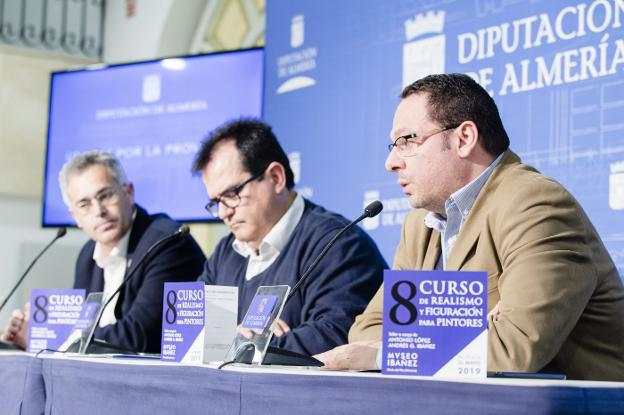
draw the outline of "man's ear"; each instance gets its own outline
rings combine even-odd
[[[265,172],[265,179],[270,180],[273,187],[276,193],[281,193],[286,187],[286,175],[284,167],[281,163],[275,161],[270,163]]]
[[[479,144],[479,136],[478,129],[475,123],[471,121],[465,121],[458,126],[454,131],[458,138],[458,142],[457,153],[460,158],[467,158],[473,153],[475,149]]]
[[[127,182],[125,186],[124,187],[124,191],[127,193],[131,200],[134,205],[134,187],[132,182]]]

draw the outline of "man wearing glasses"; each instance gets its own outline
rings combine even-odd
[[[229,122],[215,131],[203,142],[194,162],[193,171],[201,174],[210,200],[206,207],[210,214],[221,219],[231,229],[231,234],[222,239],[207,262],[201,279],[209,284],[235,286],[239,288],[239,320],[242,318],[259,286],[286,285],[294,286],[300,276],[315,259],[333,236],[348,223],[346,219],[308,201],[294,191],[294,176],[287,157],[269,126],[258,120],[242,120]],[[274,345],[291,351],[308,354],[319,353],[346,342],[348,331],[356,315],[361,313],[381,283],[383,270],[386,265],[374,242],[360,228],[355,227],[338,240],[320,265],[285,307],[275,331]]]
[[[128,350],[156,353],[160,351],[162,316],[163,283],[171,281],[193,281],[200,275],[205,258],[195,241],[188,235],[164,245],[140,265],[137,263],[153,243],[177,230],[180,226],[163,214],[150,215],[134,202],[134,189],[132,183],[128,182],[119,162],[111,153],[95,150],[78,155],[64,165],[59,175],[59,180],[63,198],[77,224],[91,239],[83,247],[77,260],[74,287],[85,289],[87,293],[103,291],[105,299],[116,291],[129,271],[134,272],[133,276],[105,309],[94,337],[103,340]],[[28,311],[15,310],[9,325],[2,337],[22,348],[26,348]],[[141,268],[133,271],[133,260]]]
[[[486,271],[488,275],[488,371],[546,372],[563,373],[573,379],[624,380],[624,290],[618,271],[591,223],[576,200],[558,183],[524,164],[508,149],[509,140],[493,100],[482,87],[466,75],[430,75],[404,88],[394,117],[386,169],[397,174],[397,181],[414,210],[406,216],[393,268],[410,270],[433,269]],[[383,289],[380,289],[363,314],[358,317],[349,334],[350,344],[317,356],[330,368],[373,369],[380,367],[381,355]]]

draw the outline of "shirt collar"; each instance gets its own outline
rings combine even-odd
[[[465,221],[478,195],[488,179],[501,160],[505,152],[503,152],[478,176],[469,183],[452,194],[445,202],[445,209],[448,217],[452,210],[458,211],[462,218],[462,222]],[[424,219],[424,225],[440,232],[445,230],[447,218],[435,212],[429,212]]]
[[[263,256],[272,252],[281,252],[286,245],[295,228],[302,217],[305,205],[303,197],[299,194],[296,194],[295,198],[291,205],[280,219],[271,229],[263,239],[259,247],[259,256]],[[257,256],[255,250],[246,242],[235,239],[232,245],[233,249],[239,254],[244,257]]]
[[[96,263],[99,268],[104,268],[108,261],[113,260],[116,258],[124,259],[125,260],[127,256],[130,235],[136,214],[136,209],[135,209],[132,216],[132,224],[128,230],[120,240],[116,246],[111,250],[108,256],[103,255],[101,244],[98,242],[96,242],[92,258]]]

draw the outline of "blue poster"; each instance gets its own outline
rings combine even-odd
[[[205,309],[204,290],[205,284],[201,282],[181,282],[179,283],[165,283],[164,290],[161,350],[161,360],[188,363],[202,363],[204,341]]]
[[[384,275],[383,337],[382,370],[384,374],[431,376],[440,377],[460,377],[485,378],[487,373],[487,274],[483,272],[451,271],[407,271],[385,270]]]
[[[85,295],[85,289],[33,289],[31,293],[29,323],[28,352],[36,353],[42,350],[56,351],[60,349],[68,339],[81,313]]]
[[[384,169],[393,114],[403,87],[430,73],[466,73],[473,77],[494,97],[511,140],[511,149],[525,161],[562,183],[587,211],[621,273],[624,269],[624,72],[624,2],[613,0],[595,1],[587,0],[559,1],[548,0],[514,1],[405,0],[399,1],[360,0],[328,1],[296,0],[273,0],[267,3],[265,106],[264,115],[289,154],[295,172],[298,191],[314,201],[351,219],[359,215],[363,206],[378,198],[385,207],[381,214],[362,223],[380,247],[386,259],[391,262],[399,237],[401,224],[410,207],[396,182],[396,176]]]

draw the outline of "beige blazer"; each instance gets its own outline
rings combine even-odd
[[[488,273],[488,311],[499,304],[499,315],[488,317],[488,371],[563,372],[571,379],[624,380],[624,289],[618,272],[592,224],[578,203],[560,184],[522,163],[514,153],[507,151],[500,163],[485,184],[463,226],[448,259],[446,269],[484,271]],[[433,270],[441,252],[439,233],[424,226],[423,219],[427,212],[420,209],[409,213],[404,222],[393,269]],[[363,314],[357,317],[349,333],[349,341],[381,339],[383,285],[372,300]]]

